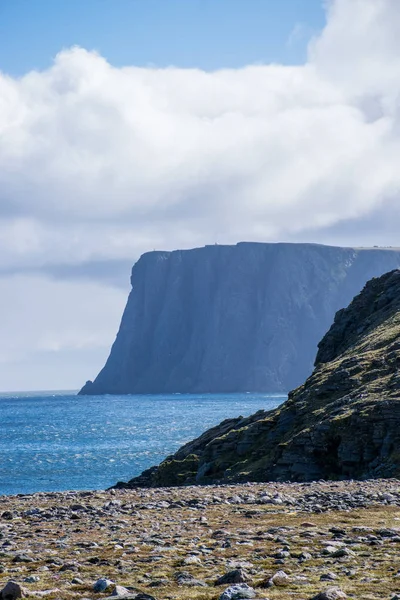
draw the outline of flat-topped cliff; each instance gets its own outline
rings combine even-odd
[[[297,386],[311,373],[318,342],[331,323],[336,311],[347,305],[367,280],[400,266],[400,251],[396,249],[361,249],[332,247],[313,244],[263,243],[240,243],[234,246],[209,246],[197,249],[168,252],[155,251],[143,255],[133,267],[131,280],[132,288],[116,339],[106,364],[93,382],[88,382],[81,390],[81,394],[101,394],[199,392],[287,391]]]
[[[149,470],[121,487],[178,485],[197,483],[288,480],[302,481],[335,478],[400,477],[400,271],[396,270],[371,280],[347,308],[337,313],[333,324],[320,343],[314,372],[302,386],[290,393],[287,401],[277,409],[268,412],[260,411],[250,417],[227,420],[181,448],[157,467]]]

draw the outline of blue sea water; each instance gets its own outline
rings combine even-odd
[[[196,437],[208,428],[229,417],[246,416],[260,409],[272,409],[284,401],[287,396],[262,394],[144,395],[102,396],[78,396],[73,392],[37,392],[14,394],[0,394],[0,494],[32,493],[38,491],[84,490],[103,489],[121,480],[127,480],[174,452],[184,443]]]

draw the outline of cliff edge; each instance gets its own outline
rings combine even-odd
[[[151,252],[143,255],[132,269],[132,288],[116,339],[106,364],[93,382],[89,381],[81,390],[80,394],[90,394],[243,392],[248,391],[285,392],[299,385],[311,374],[318,342],[331,323],[337,310],[347,305],[371,277],[375,277],[400,266],[400,251],[395,249],[360,249],[333,247],[314,244],[294,244],[240,243],[234,246],[208,246],[196,249],[170,252]]]
[[[260,411],[247,418],[240,417],[225,421],[184,446],[160,464],[127,483],[120,483],[117,487],[164,486],[252,481],[306,480],[337,478],[400,477],[400,270],[395,270],[368,282],[347,308],[337,312],[334,323],[319,344],[314,371],[304,384],[289,394],[289,399],[280,407],[270,412]]]

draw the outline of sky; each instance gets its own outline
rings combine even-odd
[[[235,69],[251,64],[279,63],[298,64],[306,59],[308,39],[323,27],[326,18],[321,0],[83,0],[56,1],[52,0],[0,0],[0,68],[13,76],[21,76],[31,70],[46,69],[61,50],[76,46],[96,51],[115,67],[140,66],[195,68],[210,70],[225,68]],[[25,51],[21,51],[21,42],[29,44]]]
[[[209,243],[235,243],[242,240],[315,242],[339,245],[399,245],[400,131],[400,17],[397,0],[103,0],[56,2],[52,0],[0,0],[0,386],[1,390],[76,389],[97,374],[110,351],[127,298],[131,265],[147,250],[197,247]]]

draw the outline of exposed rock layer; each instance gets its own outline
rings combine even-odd
[[[372,279],[346,309],[339,311],[332,326],[320,343],[314,373],[303,385],[289,394],[289,398],[281,407],[268,412],[260,411],[250,417],[227,420],[186,445],[159,465],[121,486],[160,486],[198,483],[287,480],[308,480],[338,478],[400,477],[400,270],[395,270],[379,278]]]
[[[347,305],[367,280],[400,266],[400,251],[393,249],[359,249],[332,247],[310,244],[279,244],[241,243],[235,246],[210,246],[192,250],[147,253],[132,267],[132,288],[117,337],[105,366],[93,382],[88,382],[81,390],[81,394],[101,394],[197,392],[287,391],[298,385],[311,373],[318,342],[331,323],[336,311]]]

